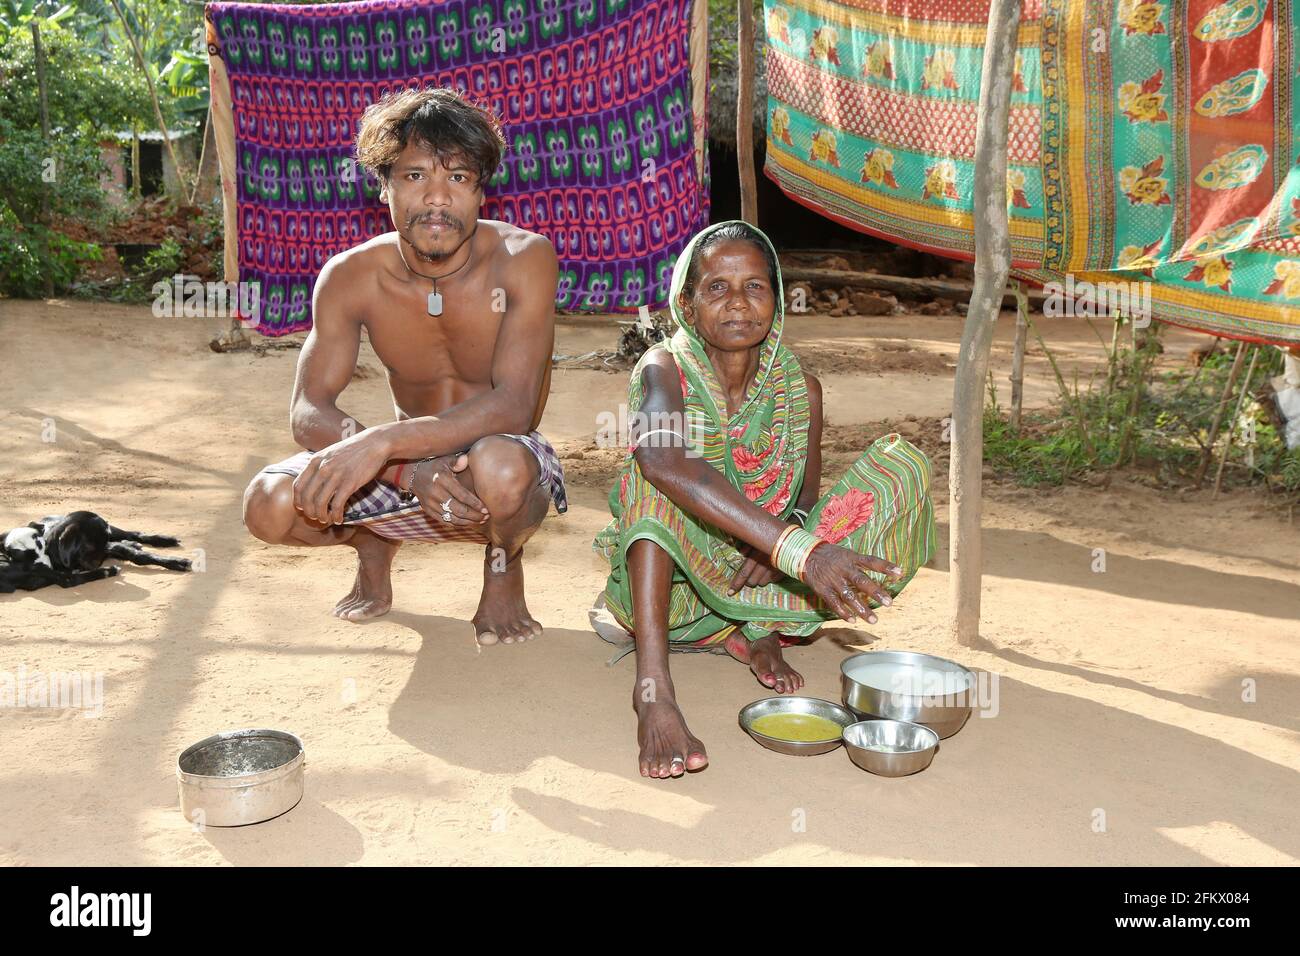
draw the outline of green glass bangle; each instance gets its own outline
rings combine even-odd
[[[791,577],[802,580],[802,573],[808,557],[814,548],[824,542],[815,535],[801,528],[792,526],[790,530],[781,537],[772,555],[772,563],[782,572]]]

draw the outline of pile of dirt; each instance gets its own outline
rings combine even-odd
[[[206,213],[202,207],[165,197],[153,197],[141,200],[105,230],[72,219],[58,224],[59,231],[72,239],[99,244],[104,258],[88,268],[84,277],[95,280],[126,277],[127,268],[134,265],[134,259],[123,262],[119,252],[119,246],[139,256],[150,247],[159,247],[168,239],[175,241],[183,253],[177,272],[196,276],[202,281],[221,280],[222,241],[219,230],[213,230],[211,235],[196,225]]]

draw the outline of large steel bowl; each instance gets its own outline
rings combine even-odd
[[[185,749],[177,759],[177,776],[182,811],[187,819],[197,824],[224,827],[240,826],[265,821],[281,815],[296,806],[303,796],[305,756],[302,741],[294,734],[268,729],[246,729],[220,733],[206,738]]]
[[[930,764],[939,745],[939,735],[932,729],[916,724],[892,720],[869,720],[852,724],[844,729],[843,738],[846,750],[855,765],[877,775],[894,777],[910,775],[926,769]]]
[[[906,651],[869,651],[853,655],[841,663],[842,701],[861,719],[879,718],[921,724],[934,730],[941,739],[957,734],[969,717],[974,701],[976,682],[973,672],[955,662],[923,653]]]
[[[783,713],[809,714],[830,720],[842,728],[854,722],[855,718],[847,709],[830,701],[808,697],[793,697],[777,696],[756,701],[741,709],[739,716],[739,722],[742,729],[764,747],[782,754],[803,756],[828,753],[841,745],[842,740],[839,736],[823,741],[806,742],[785,740],[764,734],[752,728],[753,721],[762,716]]]

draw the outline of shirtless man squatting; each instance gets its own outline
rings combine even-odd
[[[365,110],[356,142],[357,161],[377,176],[395,229],[330,258],[313,289],[313,327],[300,354],[290,411],[292,435],[304,451],[258,472],[245,492],[243,515],[248,531],[267,543],[309,547],[346,545],[357,552],[358,568],[353,589],[334,607],[335,616],[358,622],[387,613],[392,603],[390,568],[401,541],[473,541],[485,547],[483,589],[473,622],[479,644],[518,643],[542,633],[525,604],[521,549],[554,504],[559,514],[567,510],[562,469],[552,445],[537,432],[549,389],[558,270],[557,256],[548,238],[498,221],[479,219],[485,183],[498,167],[506,142],[494,117],[448,88],[391,93]],[[336,404],[356,368],[363,328],[387,373],[397,421],[365,428]]]

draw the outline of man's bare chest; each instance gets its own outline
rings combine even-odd
[[[414,385],[432,385],[443,379],[452,378],[469,382],[488,381],[498,336],[505,313],[494,309],[491,291],[478,286],[442,291],[442,314],[429,315],[427,297],[430,288],[404,288],[368,306],[365,327],[376,355],[388,370],[390,378]]]

